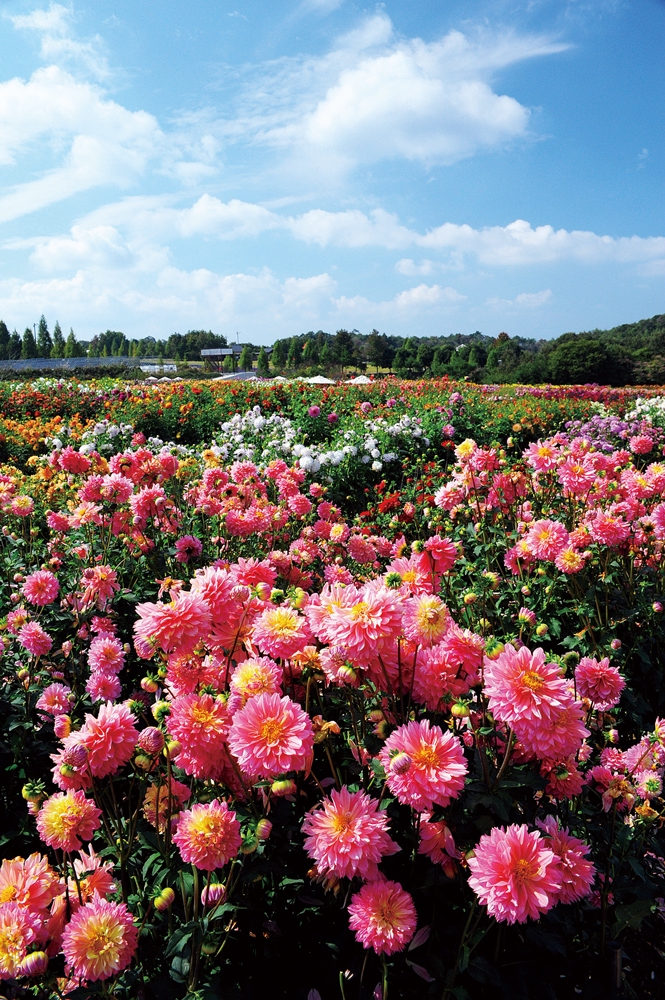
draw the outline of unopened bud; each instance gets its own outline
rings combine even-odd
[[[251,835],[241,842],[240,853],[244,855],[248,855],[253,853],[257,850],[259,841],[256,837]]]
[[[65,778],[69,778],[73,776],[76,772],[74,766],[67,764],[62,764],[59,769],[61,776]]]
[[[390,768],[392,772],[398,775],[402,775],[408,773],[412,765],[412,758],[406,752],[402,751],[396,754],[392,759],[390,763]]]
[[[140,732],[137,743],[137,747],[148,754],[154,756],[160,753],[164,746],[164,737],[161,731],[155,727],[149,727]]]
[[[256,835],[259,840],[265,840],[269,838],[272,828],[272,823],[267,818],[263,818],[257,823],[256,830]]]
[[[175,893],[173,889],[169,887],[165,887],[161,891],[154,899],[153,902],[154,908],[159,912],[166,912],[171,906],[175,899]]]
[[[164,700],[161,700],[154,703],[151,710],[153,717],[157,722],[161,722],[170,713],[170,703]]]
[[[456,701],[451,708],[451,714],[456,718],[465,718],[470,716],[470,710],[468,704],[463,701]]]
[[[80,743],[70,746],[64,753],[62,759],[64,764],[73,766],[78,769],[86,766],[88,759],[88,748],[84,745]]]
[[[478,595],[472,592],[467,592],[469,593],[464,594],[463,599],[464,604],[468,606],[476,603],[478,599]]]
[[[22,959],[19,965],[18,975],[31,977],[41,975],[46,971],[48,964],[48,955],[43,951],[36,951],[28,954]]]
[[[224,885],[220,883],[212,883],[202,889],[201,900],[205,906],[213,906],[221,902],[223,902],[226,897],[226,889]]]
[[[155,693],[158,688],[158,684],[156,678],[148,675],[142,678],[140,683],[141,689],[148,693]]]
[[[27,669],[24,668],[17,671],[17,678],[22,681],[26,680],[30,675]]]
[[[277,797],[281,797],[294,794],[296,790],[296,785],[294,779],[282,778],[272,782],[271,789],[271,794]]]
[[[536,627],[535,634],[539,637],[543,637],[548,634],[549,629],[547,624],[541,623]]]
[[[261,580],[256,586],[256,590],[257,596],[260,600],[265,601],[269,601],[271,594],[271,588],[269,584]]]
[[[152,768],[153,764],[153,759],[145,754],[138,754],[134,759],[134,763],[136,767],[140,770],[147,772]]]

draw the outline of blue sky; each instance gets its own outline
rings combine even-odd
[[[665,311],[665,2],[661,0],[449,0],[397,0],[366,6],[345,0],[170,0],[45,4],[8,0],[1,8],[2,68],[0,79],[0,317],[20,330],[43,314],[85,339],[109,327],[137,337],[205,328],[259,344],[308,330],[345,328],[408,335],[484,332],[543,337],[627,322]]]

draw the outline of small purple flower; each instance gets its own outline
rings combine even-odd
[[[360,408],[363,413],[369,413],[372,407],[372,406],[371,402],[367,401],[365,401],[361,403]]]
[[[316,405],[309,406],[308,412],[309,416],[313,418],[320,416],[320,407]]]
[[[454,438],[455,433],[455,429],[453,425],[448,424],[443,427],[443,436],[450,439]]]
[[[338,421],[338,417],[336,413],[335,412],[331,412],[327,417],[328,421],[330,424],[334,424]]]

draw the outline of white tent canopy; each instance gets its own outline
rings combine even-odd
[[[306,383],[314,385],[331,385],[336,383],[332,380],[320,375],[309,378],[301,379]]]
[[[371,384],[372,380],[365,375],[360,374],[351,379],[346,380],[346,384],[365,385]]]

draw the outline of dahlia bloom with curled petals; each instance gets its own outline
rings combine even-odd
[[[580,899],[590,894],[596,871],[594,865],[584,857],[589,853],[590,848],[580,840],[570,835],[567,829],[559,829],[555,817],[549,816],[537,824],[546,835],[545,843],[555,854],[558,859],[561,877],[561,884],[556,901],[566,904]]]
[[[418,853],[429,857],[432,863],[441,865],[448,876],[453,878],[456,868],[454,861],[460,859],[461,855],[456,847],[452,832],[444,821],[432,821],[430,813],[421,813],[420,818],[420,825],[419,829],[420,839]]]
[[[249,700],[246,705],[235,714],[228,738],[229,747],[244,771],[262,778],[272,778],[289,771],[307,769],[311,763],[314,738],[311,720],[299,705],[286,696],[275,693],[260,695]]]
[[[87,655],[88,663],[92,671],[116,674],[122,670],[125,660],[123,645],[119,640],[107,634],[102,634],[92,641]]]
[[[88,749],[88,765],[93,777],[103,777],[115,773],[132,757],[138,737],[138,732],[132,712],[125,704],[114,704],[108,702],[102,704],[96,717],[86,713],[84,725],[79,731],[67,738],[64,744],[69,745],[68,741],[80,743]]]
[[[170,716],[167,721],[167,727],[170,734],[180,745],[176,759],[177,764],[188,774],[201,778],[220,779],[227,761],[226,746],[231,716],[225,703],[209,694],[178,696],[172,703]]]
[[[127,967],[131,962],[136,950],[138,932],[134,925],[132,915],[125,904],[110,902],[95,892],[91,901],[73,915],[63,934],[62,945],[68,973],[73,977],[89,981],[105,980]]]
[[[307,620],[299,614],[295,609],[283,606],[277,607],[272,606],[262,612],[254,622],[252,635],[253,641],[264,653],[276,658],[290,658],[312,640],[312,635]]]
[[[425,705],[430,711],[437,711],[457,697],[466,693],[476,678],[475,674],[469,675],[464,668],[443,644],[437,644],[419,654],[413,685],[413,698],[419,704]]]
[[[411,805],[420,811],[428,811],[436,804],[446,807],[452,798],[456,798],[464,786],[467,765],[460,740],[449,732],[444,732],[437,726],[431,726],[429,720],[410,722],[394,731],[385,743],[378,757],[386,770],[388,786],[400,803]]]
[[[75,700],[75,697],[71,689],[67,685],[55,682],[46,687],[38,699],[35,707],[38,711],[47,715],[57,716],[68,713]]]
[[[22,591],[23,595],[28,602],[36,606],[45,606],[53,602],[56,598],[59,592],[60,587],[57,579],[53,573],[47,570],[40,570],[28,575],[23,584]]]
[[[41,927],[42,920],[38,914],[11,901],[0,905],[0,980],[15,978],[20,972],[20,967],[27,954],[27,949],[36,939]]]
[[[605,712],[617,706],[626,682],[615,667],[610,666],[609,658],[604,658],[599,662],[589,657],[582,657],[575,670],[575,677],[578,694],[581,698],[585,698],[592,702],[595,709]]]
[[[417,913],[411,896],[400,884],[389,880],[367,883],[354,895],[348,908],[350,916],[349,927],[355,932],[356,940],[367,949],[371,948],[379,955],[389,955],[403,950],[413,938],[417,924]]]
[[[235,669],[230,680],[230,689],[229,708],[232,713],[243,706],[251,698],[261,694],[281,692],[281,686],[283,678],[282,668],[272,660],[266,657],[253,657],[241,662]]]
[[[176,652],[183,655],[193,652],[197,645],[206,639],[211,629],[211,615],[208,605],[198,593],[179,592],[173,601],[167,604],[146,602],[137,605],[138,619],[134,624],[135,642],[136,651],[141,658],[150,659],[158,648],[166,652]]]
[[[20,629],[17,636],[19,642],[28,652],[35,656],[45,655],[51,650],[53,643],[52,639],[48,634],[37,622],[31,621],[23,625]]]
[[[315,860],[319,874],[351,878],[358,876],[365,880],[375,880],[378,876],[377,866],[383,856],[395,853],[401,849],[388,835],[388,817],[385,811],[380,811],[378,802],[363,791],[350,792],[345,786],[340,791],[332,790],[330,798],[308,813],[303,821],[302,830],[306,834],[305,847],[310,858]]]
[[[562,523],[548,519],[543,519],[533,523],[526,535],[525,541],[531,554],[537,559],[553,561],[557,555],[569,543],[569,533]]]
[[[523,729],[527,726],[544,726],[562,709],[568,705],[571,699],[567,683],[558,664],[545,662],[545,653],[541,647],[532,652],[525,646],[517,650],[509,643],[495,660],[487,658],[485,662],[485,693],[489,698],[489,707],[495,718],[511,726]]]
[[[70,852],[80,849],[83,841],[89,841],[100,824],[101,810],[95,806],[93,801],[87,799],[83,790],[55,793],[44,802],[37,816],[37,828],[42,841],[51,847]]]
[[[350,606],[339,606],[334,608],[326,624],[326,631],[330,644],[346,648],[350,659],[360,667],[366,667],[379,655],[387,649],[392,649],[402,630],[402,603],[399,593],[382,586],[380,581],[373,581],[361,588],[358,594],[359,599]]]
[[[173,840],[177,844],[183,861],[194,865],[201,870],[210,871],[220,868],[237,855],[242,841],[239,822],[234,811],[229,810],[226,802],[215,800],[209,803],[194,805],[180,814]]]
[[[555,905],[561,892],[562,878],[558,857],[538,831],[529,832],[527,826],[513,824],[504,829],[495,826],[488,835],[483,835],[468,862],[471,873],[469,884],[481,902],[487,906],[488,913],[500,922],[523,923],[529,918],[536,919]]]

